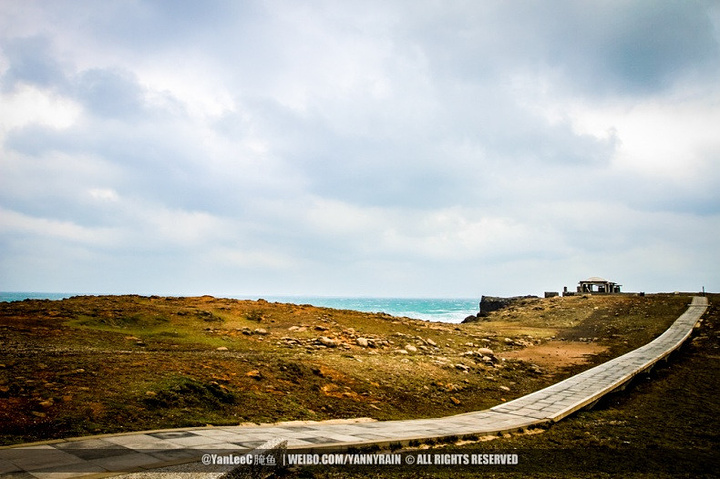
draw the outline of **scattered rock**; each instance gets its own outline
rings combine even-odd
[[[368,347],[369,343],[367,339],[363,337],[360,337],[356,338],[356,343],[357,345],[365,348],[366,347]]]
[[[396,353],[401,354],[405,354],[405,355],[409,354],[407,350],[405,349],[399,349],[395,351]]]
[[[461,363],[458,363],[454,365],[455,368],[464,372],[468,372],[470,369],[469,367]]]
[[[407,345],[406,345],[404,349],[409,352],[413,352],[413,353],[417,352],[418,348],[413,345],[409,344]]]
[[[223,346],[219,347],[218,348],[217,346],[216,351],[228,351],[229,349],[227,347]]]
[[[437,347],[437,343],[431,339],[429,338],[427,339],[426,340],[427,344],[431,345],[429,346]]]
[[[450,399],[455,405],[460,405],[461,403],[462,402],[453,396],[451,396]]]
[[[258,370],[252,370],[247,373],[246,372],[246,376],[257,380],[261,380],[263,377],[262,373]]]
[[[337,345],[337,341],[328,337],[324,336],[322,336],[317,339],[318,343],[324,346],[329,347],[336,347]]]
[[[489,348],[480,348],[476,351],[480,354],[486,356],[493,356],[494,354],[493,350]]]
[[[510,388],[506,386],[502,385],[498,387],[500,388],[499,389],[507,392],[510,391]]]
[[[51,399],[50,399],[43,401],[39,402],[39,405],[44,408],[49,408],[53,406],[54,404],[53,400]]]
[[[269,334],[267,330],[263,328],[256,328],[254,331],[255,334],[260,335],[265,335]]]
[[[39,418],[44,418],[47,416],[46,413],[35,411],[31,411],[31,414]]]

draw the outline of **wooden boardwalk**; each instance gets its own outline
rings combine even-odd
[[[499,434],[558,421],[578,410],[591,405],[610,392],[624,388],[633,377],[649,370],[659,361],[664,360],[689,337],[708,305],[706,297],[694,297],[687,310],[659,337],[642,347],[541,390],[486,410],[439,418],[375,422],[330,421],[297,425],[237,426],[177,429],[80,438],[0,448],[0,477],[54,479],[70,477],[100,477],[131,471],[146,470],[173,464],[196,461],[207,451],[241,452],[253,449],[271,440],[281,438],[287,441],[288,450],[339,450],[375,444],[382,445],[451,436]]]

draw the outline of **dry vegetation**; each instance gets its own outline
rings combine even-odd
[[[198,425],[362,417],[389,419],[439,416],[486,408],[530,392],[645,343],[663,331],[687,306],[687,295],[624,296],[586,296],[525,300],[478,323],[457,325],[298,305],[210,298],[177,298],[128,296],[76,297],[61,301],[30,300],[0,304],[0,444],[113,432]],[[567,354],[552,354],[563,349]]]

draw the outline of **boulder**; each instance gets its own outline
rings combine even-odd
[[[318,343],[324,346],[329,347],[336,347],[337,345],[337,341],[333,339],[329,338],[325,336],[322,336],[317,339]]]
[[[527,299],[536,299],[537,296],[528,295],[526,296],[504,297],[498,297],[486,296],[482,295],[479,306],[480,312],[475,316],[468,316],[462,323],[468,323],[478,321],[485,317],[491,312],[506,308],[519,301]]]

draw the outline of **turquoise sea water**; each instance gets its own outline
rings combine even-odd
[[[461,298],[365,298],[340,297],[263,297],[269,301],[299,304],[310,304],[314,306],[353,310],[367,312],[382,312],[395,316],[442,322],[458,323],[470,315],[475,315],[479,310],[479,299]]]
[[[77,294],[71,293],[54,293],[32,292],[0,292],[0,302],[21,301],[25,299],[43,299],[58,300],[68,298]]]
[[[459,323],[467,316],[476,314],[479,310],[479,299],[471,298],[460,299],[456,298],[370,298],[295,296],[263,296],[266,301],[299,304],[310,304],[314,306],[370,312],[382,312],[395,316],[451,323]],[[56,300],[72,297],[75,293],[39,293],[17,292],[0,292],[0,301],[20,301],[26,299],[49,299]],[[244,296],[231,296],[236,299],[259,299],[258,297]]]

